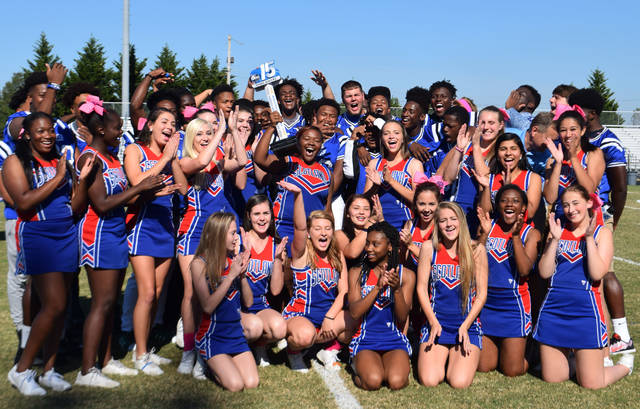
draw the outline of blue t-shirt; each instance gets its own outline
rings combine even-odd
[[[344,159],[345,148],[345,144],[348,139],[346,135],[335,133],[332,137],[324,141],[320,151],[317,157],[318,162],[322,163],[332,170],[337,160]]]
[[[625,166],[627,163],[624,149],[618,137],[609,129],[605,127],[603,129],[593,132],[588,135],[590,143],[602,150],[605,162],[606,169]],[[604,204],[610,203],[609,194],[611,190],[611,186],[608,180],[606,172],[605,172],[598,187],[599,195]]]
[[[339,115],[338,120],[336,126],[342,130],[343,134],[347,136],[347,137],[351,137],[352,132],[355,127],[357,127],[359,122],[363,115],[350,116],[346,111],[345,113]]]

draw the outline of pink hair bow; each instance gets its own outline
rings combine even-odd
[[[456,102],[461,106],[467,110],[467,112],[471,113],[473,111],[469,103],[464,99],[458,99]]]
[[[429,182],[435,184],[440,189],[440,193],[444,195],[444,189],[449,183],[444,180],[441,175],[433,175],[432,177],[428,177],[424,172],[418,172],[413,176],[413,180],[416,184],[420,184]]]
[[[137,124],[137,130],[140,131],[143,129],[147,121],[147,119],[143,117],[140,117]]]
[[[193,117],[198,111],[198,108],[191,106],[186,106],[183,110],[182,112],[183,116],[185,119],[189,119]]]
[[[502,108],[498,108],[498,110],[502,113],[504,121],[508,121],[510,120],[510,116],[506,110]]]
[[[103,101],[96,96],[92,95],[88,95],[85,102],[79,106],[79,110],[84,113],[89,114],[94,112],[101,116],[104,114]]]
[[[593,205],[592,210],[595,211],[601,208],[603,204],[603,202],[599,196],[595,193],[591,193],[589,196],[593,203]]]
[[[215,111],[216,108],[214,104],[210,101],[208,101],[199,108],[202,109],[207,109],[211,111]]]
[[[556,106],[555,114],[553,119],[554,121],[558,120],[563,113],[569,111],[575,111],[578,113],[586,120],[586,116],[583,110],[579,105],[575,105],[575,104],[572,106],[564,104],[560,104]]]

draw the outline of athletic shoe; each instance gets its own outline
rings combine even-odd
[[[333,370],[340,370],[340,363],[337,357],[339,351],[338,349],[332,350],[321,349],[316,355],[316,358],[323,364],[326,369]]]
[[[622,354],[622,356],[618,362],[618,364],[619,364],[623,365],[629,369],[629,373],[626,375],[631,375],[632,371],[633,371],[634,361],[634,354],[632,353],[624,353],[626,354]]]
[[[177,323],[176,328],[176,333],[174,337],[172,339],[172,343],[176,344],[179,348],[184,348],[184,339],[183,326],[183,322],[182,318],[180,318]]]
[[[103,367],[101,372],[104,374],[110,375],[129,376],[133,376],[138,375],[139,371],[136,369],[127,367],[120,361],[113,358]]]
[[[150,360],[156,364],[157,365],[166,365],[172,363],[171,359],[165,358],[155,354],[155,348],[151,348],[151,349],[148,353],[150,356]],[[132,354],[132,361],[136,362],[137,358],[136,351],[136,347],[134,346]]]
[[[259,345],[261,346],[256,346],[254,349],[256,362],[258,366],[263,367],[270,366],[270,362],[268,357],[267,354],[266,347],[263,345]]]
[[[151,360],[150,353],[146,353],[141,356],[135,362],[135,368],[143,372],[144,374],[152,376],[158,376],[163,374],[164,372],[158,365]]]
[[[290,364],[290,368],[294,371],[301,373],[307,373],[309,370],[304,362],[302,353],[298,352],[299,353],[288,353],[288,359]]]
[[[194,366],[193,365],[192,375],[195,379],[200,380],[206,380],[206,371],[207,367],[201,355],[196,353],[197,357]]]
[[[79,371],[74,385],[86,386],[91,387],[110,388],[114,388],[120,386],[120,383],[109,378],[103,374],[100,370],[95,367],[91,367],[87,373],[88,374],[83,375],[81,371]]]
[[[633,342],[631,338],[626,342],[622,340],[620,336],[615,332],[611,338],[610,345],[610,354],[613,355],[625,353],[629,353],[636,352]]]
[[[64,379],[62,375],[58,373],[53,368],[48,371],[42,375],[38,377],[38,383],[42,386],[50,388],[55,391],[62,392],[71,389],[72,385]]]
[[[615,366],[614,365],[614,363],[610,357],[606,356],[604,358],[604,367],[606,368]]]
[[[191,350],[192,351],[183,351],[181,360],[177,370],[178,373],[188,375],[193,371],[196,358],[195,351]]]
[[[22,372],[17,372],[17,364],[11,368],[7,376],[7,377],[12,386],[16,388],[22,394],[28,396],[41,396],[46,395],[46,391],[35,381],[36,375],[35,370],[29,369]]]

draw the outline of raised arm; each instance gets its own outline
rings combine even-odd
[[[556,146],[549,138],[546,138],[545,143],[552,156],[546,166],[546,178],[543,192],[546,202],[552,204],[558,199],[558,192],[559,180],[562,166],[562,162],[564,159],[564,155],[561,148]]]
[[[198,154],[197,158],[192,158],[185,156],[178,161],[185,175],[192,175],[197,173],[208,166],[214,158],[214,156],[219,146],[226,129],[226,122],[222,114],[220,117],[220,122],[217,130],[213,135],[212,139],[204,150]]]
[[[322,93],[324,98],[335,100],[334,94],[326,78],[322,72],[318,70],[312,70],[311,73],[312,73],[311,80],[321,87]]]
[[[171,77],[167,77],[167,72],[162,68],[160,67],[153,70],[147,74],[136,88],[131,98],[130,107],[131,123],[135,126],[137,126],[139,119],[146,117],[143,105],[145,101],[149,88],[154,80],[158,84],[160,84],[173,81]]]
[[[161,174],[164,169],[174,158],[177,151],[179,140],[177,134],[174,134],[167,143],[164,148],[162,156],[152,168],[144,172],[140,168],[139,164],[141,159],[141,153],[139,148],[134,144],[130,145],[125,149],[124,166],[125,172],[132,186],[135,186],[148,176]]]
[[[280,174],[286,169],[286,162],[275,155],[269,152],[269,148],[270,142],[275,130],[275,124],[278,122],[282,122],[282,116],[277,112],[270,112],[271,124],[265,131],[257,145],[254,154],[253,160],[260,168],[269,174]]]
[[[294,195],[294,212],[293,216],[294,232],[294,236],[291,248],[292,253],[291,257],[294,262],[304,256],[306,251],[307,231],[306,214],[301,189],[297,186],[291,183],[283,181],[277,183],[282,188]]]
[[[562,234],[562,227],[559,219],[555,219],[555,213],[551,212],[548,219],[549,225],[549,236],[544,250],[538,264],[538,268],[541,278],[546,279],[550,278],[554,274],[556,267],[556,253],[558,248],[559,240]]]
[[[468,147],[469,143],[471,140],[470,136],[467,131],[467,125],[463,124],[460,128],[456,141],[456,145],[445,157],[436,174],[442,175],[443,179],[448,182],[451,183],[457,179],[459,171],[460,162],[461,162],[465,151]]]

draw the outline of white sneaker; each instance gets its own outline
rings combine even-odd
[[[206,365],[201,355],[197,354],[195,365],[193,366],[192,375],[195,379],[200,380],[206,380]]]
[[[304,362],[302,352],[296,353],[288,353],[288,359],[290,364],[290,368],[294,371],[301,373],[307,373],[309,370]]]
[[[151,349],[148,353],[150,357],[150,360],[157,365],[166,365],[172,363],[171,359],[165,358],[155,354],[155,348],[151,348]],[[132,352],[132,361],[135,362],[137,361],[136,349],[135,345]]]
[[[254,349],[255,355],[255,359],[258,366],[263,367],[270,366],[270,362],[267,354],[266,347],[263,345],[259,345],[261,346],[256,346]]]
[[[46,391],[35,381],[36,375],[35,370],[29,369],[22,372],[17,372],[17,364],[11,368],[7,376],[7,377],[12,386],[16,388],[22,394],[28,396],[41,396],[46,395]]]
[[[195,349],[190,351],[183,351],[181,360],[177,370],[178,373],[187,375],[193,371],[196,358]]]
[[[38,383],[42,386],[50,388],[55,391],[62,392],[71,389],[72,385],[64,379],[62,375],[58,373],[53,368],[48,371],[42,375],[38,377]]]
[[[339,350],[330,350],[322,349],[316,354],[316,358],[323,364],[326,369],[332,370],[336,370],[336,371],[341,369],[340,363],[337,357]]]
[[[144,374],[152,376],[158,376],[163,374],[164,372],[158,365],[151,360],[150,352],[142,355],[139,359],[136,359],[135,364],[135,368],[143,372]]]
[[[87,373],[83,376],[81,371],[79,371],[74,385],[86,386],[90,387],[113,388],[120,386],[120,383],[109,378],[103,374],[100,370],[95,367],[91,367]]]
[[[629,369],[629,373],[626,375],[630,375],[633,371],[634,361],[634,354],[632,353],[623,353],[621,357],[617,363],[623,365]]]
[[[180,318],[177,323],[176,328],[176,334],[172,339],[172,343],[176,344],[179,348],[184,348],[184,343],[183,326],[183,322],[182,318]]]
[[[136,369],[127,367],[120,361],[113,358],[103,367],[101,372],[104,374],[110,375],[129,376],[133,376],[138,375],[139,371]]]

